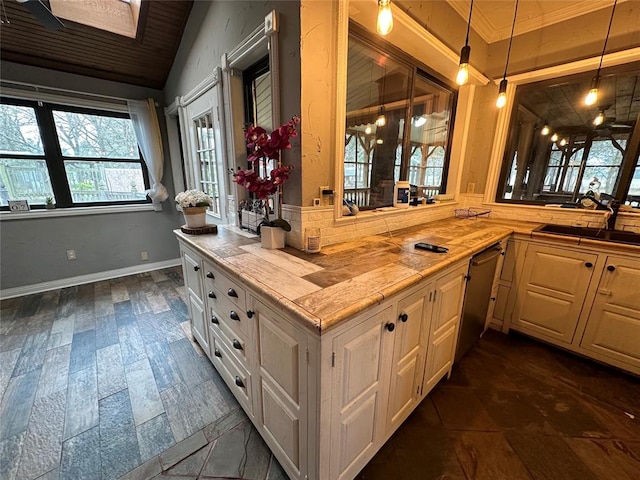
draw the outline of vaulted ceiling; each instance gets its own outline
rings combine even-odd
[[[137,38],[131,38],[63,19],[64,27],[59,30],[50,30],[44,27],[24,5],[13,0],[3,0],[6,17],[2,11],[3,23],[0,27],[0,56],[3,60],[158,89],[163,88],[171,67],[194,0],[142,0]]]

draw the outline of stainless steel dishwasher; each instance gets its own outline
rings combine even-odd
[[[483,332],[490,301],[492,285],[499,256],[502,252],[500,245],[495,244],[472,257],[469,270],[461,323],[455,357],[456,362],[465,355],[468,351],[480,337]]]

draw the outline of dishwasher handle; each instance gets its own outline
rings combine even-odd
[[[501,248],[497,248],[493,250],[493,254],[491,255],[487,255],[482,258],[475,260],[472,259],[471,265],[475,267],[483,265],[491,261],[499,255],[501,254]]]

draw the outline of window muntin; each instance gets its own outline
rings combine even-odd
[[[607,201],[613,197],[622,200],[633,179],[632,165],[637,161],[638,146],[630,143],[640,112],[639,104],[631,101],[631,92],[640,87],[637,64],[617,66],[603,72],[599,104],[590,107],[584,106],[583,97],[589,86],[591,74],[583,74],[518,86],[496,201],[536,204],[559,203],[574,203],[589,190],[589,186],[596,178],[602,198]],[[594,126],[593,120],[602,109],[606,118],[600,126]],[[545,124],[550,127],[549,135],[542,135],[542,128]],[[631,193],[625,200],[631,204]]]
[[[0,102],[0,123],[7,126],[0,135],[3,139],[0,151],[0,209],[7,210],[9,199],[26,199],[33,208],[43,208],[47,197],[52,197],[58,208],[98,205],[113,205],[151,202],[146,196],[145,190],[149,188],[148,174],[135,142],[135,153],[132,152],[131,137],[136,142],[131,121],[126,113],[94,110],[3,98]],[[26,146],[21,154],[9,153],[10,149],[18,150],[21,143]],[[21,132],[21,137],[16,137],[16,132]],[[14,132],[8,135],[4,132]]]
[[[349,39],[347,70],[346,134],[345,139],[343,196],[353,201],[361,208],[373,208],[392,204],[394,182],[407,179],[417,189],[419,195],[432,196],[445,188],[448,157],[449,127],[454,99],[453,93],[443,87],[409,60],[398,58],[389,53],[370,46],[359,36],[352,33]],[[438,151],[437,155],[431,159],[429,153]],[[365,153],[366,163],[358,159]]]

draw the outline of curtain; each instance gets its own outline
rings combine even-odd
[[[155,210],[162,210],[160,203],[168,198],[168,193],[165,187],[162,183],[164,158],[162,144],[162,140],[155,106],[155,102],[152,98],[145,100],[128,100],[127,103],[129,114],[132,120],[138,144],[148,169],[151,187],[146,193],[153,203]]]

